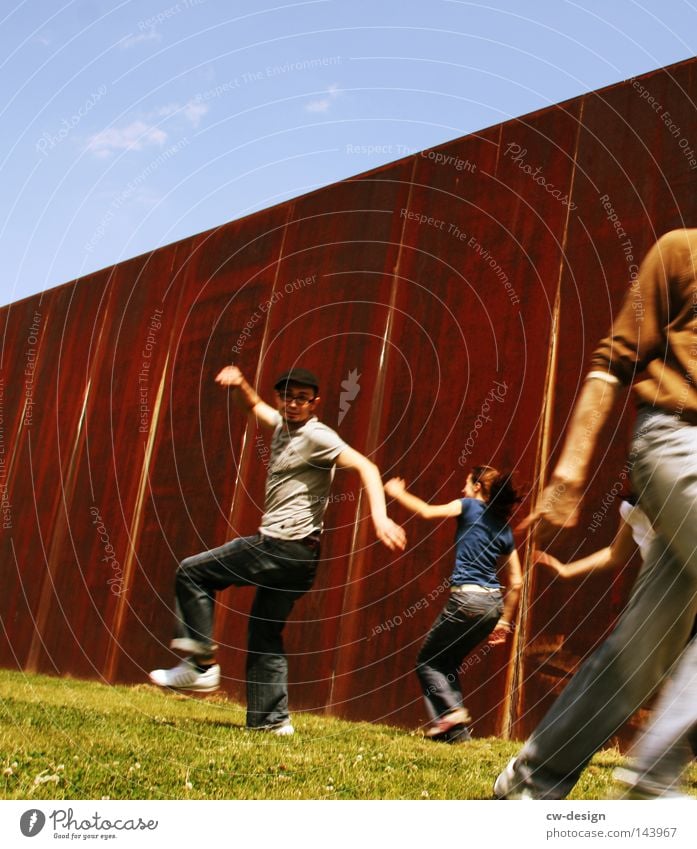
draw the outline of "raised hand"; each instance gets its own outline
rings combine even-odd
[[[221,370],[216,377],[215,380],[220,386],[226,386],[239,387],[245,379],[240,369],[236,366],[232,365],[228,365]]]

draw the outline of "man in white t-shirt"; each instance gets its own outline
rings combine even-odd
[[[216,646],[213,641],[213,613],[215,593],[232,585],[258,587],[249,618],[247,665],[247,727],[283,735],[294,733],[288,712],[287,665],[281,634],[295,601],[311,588],[316,572],[322,523],[336,466],[357,470],[367,495],[376,537],[391,550],[403,550],[406,541],[403,529],[387,517],[382,482],[377,466],[345,443],[333,430],[319,421],[315,414],[319,401],[319,383],[314,374],[300,367],[285,371],[275,383],[277,410],[265,403],[236,366],[226,366],[215,379],[222,386],[231,388],[260,424],[273,429],[265,496],[265,508],[258,534],[233,540],[218,548],[188,558],[181,562],[176,575],[177,635],[170,646],[190,655],[175,668],[151,671],[149,680],[160,687],[212,692],[220,685],[220,668],[215,659]]]

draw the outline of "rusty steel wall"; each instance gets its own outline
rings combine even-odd
[[[0,314],[2,332],[0,458],[2,575],[0,665],[119,682],[143,682],[149,669],[171,661],[173,571],[181,558],[258,528],[269,440],[212,380],[221,366],[233,359],[267,398],[278,371],[299,362],[322,375],[322,419],[377,462],[384,476],[401,474],[426,501],[448,501],[459,496],[469,466],[480,462],[517,470],[526,496],[517,516],[525,515],[539,480],[555,457],[593,345],[605,332],[641,256],[661,232],[697,221],[697,170],[690,161],[697,62],[691,60],[454,141],[5,307]],[[404,554],[392,554],[375,541],[357,476],[338,470],[327,512],[322,564],[315,587],[296,605],[286,631],[292,708],[405,725],[427,720],[412,667],[421,641],[443,604],[453,553],[453,521],[427,524],[392,505],[391,514],[407,529],[409,544]],[[588,651],[607,633],[624,603],[637,563],[620,573],[567,584],[528,564],[519,628],[508,646],[479,647],[465,663],[461,680],[477,734],[526,735]],[[626,455],[632,414],[630,399],[616,415],[591,481],[581,524],[556,552],[563,557],[581,556],[610,542],[617,524],[617,493],[627,480]],[[231,589],[219,596],[216,625],[226,691],[242,698],[249,589]]]

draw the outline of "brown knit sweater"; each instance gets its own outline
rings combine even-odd
[[[697,228],[671,231],[660,238],[647,254],[606,337],[600,342],[592,358],[591,369],[612,374],[626,385],[632,382],[639,402],[660,408],[690,423],[697,424]]]

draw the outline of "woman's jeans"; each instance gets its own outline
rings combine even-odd
[[[463,697],[459,682],[459,668],[464,658],[493,631],[503,611],[501,592],[487,592],[465,591],[452,593],[444,609],[431,628],[419,652],[416,670],[430,717],[435,719],[463,706]]]
[[[318,535],[302,542],[276,539],[259,534],[254,536],[236,539],[220,547],[183,560],[176,573],[177,634],[170,646],[200,656],[212,654],[217,647],[213,641],[213,610],[216,592],[232,585],[258,587],[249,616],[246,671],[247,689],[247,727],[258,727],[281,724],[288,719],[287,662],[282,639],[283,628],[296,601],[311,588],[315,575],[319,553]]]
[[[591,756],[642,706],[661,683],[687,642],[697,608],[697,428],[656,409],[639,409],[631,455],[633,487],[641,505],[657,532],[624,611],[610,637],[585,661],[527,741],[515,764],[517,783],[527,787],[539,798],[558,799],[568,795]]]

